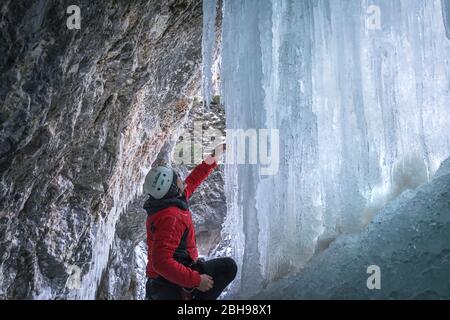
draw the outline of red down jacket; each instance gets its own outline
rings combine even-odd
[[[148,277],[155,278],[159,275],[173,283],[182,287],[191,288],[199,286],[200,282],[200,274],[174,259],[174,252],[179,248],[181,240],[185,241],[187,251],[191,259],[195,261],[198,257],[196,242],[194,225],[192,221],[191,212],[188,210],[183,210],[175,206],[171,206],[147,217],[146,226],[147,232],[148,260],[146,273]],[[185,181],[186,187],[184,194],[188,200],[195,190],[208,176],[217,165],[216,161],[209,165],[204,161],[194,168]]]

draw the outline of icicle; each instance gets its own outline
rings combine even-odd
[[[448,39],[450,40],[450,0],[442,0],[442,7],[444,23],[446,30],[446,34]]]
[[[208,108],[212,98],[212,67],[214,56],[215,40],[215,30],[216,8],[216,0],[203,0],[203,26],[202,49],[202,59],[203,63],[202,74],[202,84],[204,104]]]

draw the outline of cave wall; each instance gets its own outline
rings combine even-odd
[[[69,30],[66,25],[68,1],[3,1],[0,12],[0,243],[0,298],[16,299],[77,298],[96,298],[98,286],[110,256],[110,248],[114,240],[116,222],[129,203],[140,194],[144,175],[176,128],[182,126],[191,105],[190,100],[199,87],[201,46],[201,0],[109,1],[77,1],[81,11],[81,28]]]
[[[136,197],[121,214],[116,226],[114,238],[107,265],[103,273],[97,293],[97,299],[124,299],[129,300],[144,299],[145,295],[147,252],[145,222],[146,214],[142,207],[143,203],[147,200],[147,196],[143,194]],[[177,128],[170,138],[166,140],[152,166],[165,165],[171,165],[180,175],[184,179],[200,160],[191,158],[192,163],[177,164],[177,149],[179,152],[185,138],[196,145],[192,149],[209,153],[219,142],[223,142],[226,134],[225,126],[225,107],[220,101],[221,34],[222,10],[222,1],[218,0],[215,21],[214,48],[212,62],[211,95],[214,99],[209,104],[204,101],[200,87],[191,101],[184,125]],[[228,243],[222,240],[224,234],[222,228],[227,213],[224,185],[224,165],[220,164],[198,188],[189,201],[190,209],[195,227],[197,244],[199,255],[207,258],[221,257],[228,253]],[[208,134],[209,130],[218,130],[221,134],[220,141],[211,138]]]
[[[219,163],[218,167],[209,176],[198,188],[189,201],[191,211],[196,231],[197,244],[199,255],[211,257],[215,255],[214,251],[221,239],[222,226],[227,212],[226,203],[224,173],[225,164]],[[225,142],[226,129],[225,126],[225,111],[224,106],[220,104],[220,101],[213,102],[207,107],[202,104],[195,105],[191,110],[188,121],[182,134],[192,137],[194,142],[198,149],[201,145],[204,154],[209,154],[213,148],[221,142]],[[174,165],[174,167],[184,178],[195,168],[196,163],[184,165]],[[221,133],[221,137],[211,137],[210,134],[213,130]],[[198,134],[201,125],[201,134]]]
[[[145,223],[146,217],[145,211],[142,207],[147,198],[145,194],[136,197],[121,214],[116,225],[113,243],[106,269],[105,268],[96,298],[105,300],[118,299],[134,300],[144,299],[146,278],[145,271],[147,260],[146,229]],[[210,129],[219,130],[225,137],[225,118],[224,107],[218,103],[213,103],[208,107],[204,106],[199,95],[194,99],[185,124],[177,129],[170,139],[166,140],[152,166],[163,165],[171,165],[184,180],[197,163],[177,164],[175,153],[180,150],[183,139],[191,139],[196,144],[196,148],[203,147],[206,154],[220,142],[211,139],[207,134]],[[224,165],[220,164],[199,187],[189,200],[189,205],[195,227],[198,251],[200,256],[210,257],[216,256],[214,250],[221,240],[222,225],[226,215],[226,201],[224,189]],[[193,133],[201,125],[202,129],[200,133]]]

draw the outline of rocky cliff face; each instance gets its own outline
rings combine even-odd
[[[110,251],[107,267],[104,272],[97,294],[97,299],[143,299],[145,295],[145,271],[147,260],[147,252],[145,223],[146,215],[142,207],[148,196],[140,195],[133,200],[127,209],[123,211],[117,223],[112,247]],[[200,160],[192,158],[190,163],[178,164],[176,155],[186,138],[192,142],[191,148],[208,154],[219,142],[223,142],[225,135],[225,108],[220,102],[220,60],[221,38],[221,13],[222,1],[217,1],[218,8],[216,17],[215,46],[213,57],[213,65],[212,92],[215,96],[210,105],[206,106],[199,90],[190,104],[187,119],[183,126],[178,127],[170,138],[166,140],[152,166],[165,164],[173,166],[184,179]],[[214,257],[225,255],[227,248],[227,242],[222,241],[222,227],[226,214],[226,200],[224,188],[224,165],[219,165],[206,180],[202,183],[189,201],[195,227],[198,250],[200,256]],[[209,136],[209,130],[217,130],[220,141],[216,141]]]
[[[129,203],[139,194],[144,175],[165,145],[186,121],[193,94],[199,90],[201,40],[201,2],[196,0],[112,1],[79,1],[82,28],[69,30],[66,25],[68,1],[11,1],[2,3],[0,13],[0,178],[0,298],[85,298],[110,297],[115,284],[104,285],[102,291],[97,289],[105,269],[115,253],[126,264],[129,252],[115,251],[110,254],[110,247],[120,239],[131,242],[130,247],[139,249],[140,235],[127,229],[116,229],[116,225],[137,225],[140,216],[136,214],[130,223],[116,224]],[[130,272],[129,297],[136,296],[133,284],[139,281]]]
[[[148,196],[142,195],[135,198],[125,211],[121,214],[116,226],[112,248],[109,256],[108,265],[103,274],[97,295],[97,299],[143,299],[145,295],[145,271],[147,260],[147,253],[145,224],[146,214],[142,207]],[[213,251],[221,239],[222,224],[226,215],[226,202],[224,190],[224,170],[223,165],[219,165],[199,187],[190,199],[189,203],[195,226],[198,250],[200,255],[205,256],[213,255]],[[179,134],[188,139],[190,138],[199,147],[203,146],[206,153],[219,142],[209,141],[207,133],[208,129],[216,129],[225,135],[225,119],[224,108],[219,104],[213,103],[209,108],[205,108],[202,102],[196,99],[188,115],[188,119],[183,127],[180,127],[171,139],[166,140],[153,165],[165,164],[172,165],[182,178],[186,177],[195,166],[195,162],[191,164],[177,164],[174,160],[174,154],[182,141],[182,137],[178,138]],[[200,134],[194,133],[194,128],[202,128]]]
[[[210,256],[214,255],[214,249],[218,245],[221,238],[222,225],[226,215],[226,200],[224,186],[224,165],[220,164],[203,183],[199,187],[190,199],[190,210],[192,213],[196,231],[197,243],[199,255],[206,256]],[[204,154],[209,154],[214,147],[221,142],[224,142],[225,132],[225,115],[224,106],[219,103],[213,102],[208,108],[198,105],[191,110],[188,122],[184,129],[183,136],[187,135],[192,137],[195,144],[203,147]],[[185,178],[189,173],[195,167],[195,163],[190,165],[182,165],[174,166]],[[215,130],[222,136],[212,139],[209,135],[210,130]],[[201,127],[202,135],[195,133],[196,129]]]

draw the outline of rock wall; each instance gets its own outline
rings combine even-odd
[[[146,216],[142,206],[147,198],[144,194],[134,199],[127,210],[122,213],[117,223],[113,244],[109,257],[108,266],[104,271],[97,295],[97,299],[143,299],[145,295],[147,252],[145,222]],[[208,152],[220,142],[211,140],[208,134],[208,130],[219,130],[222,136],[221,141],[225,138],[225,108],[220,102],[220,86],[222,1],[218,0],[217,5],[217,11],[215,25],[215,40],[211,80],[213,101],[208,106],[203,100],[202,93],[198,92],[192,101],[184,127],[179,127],[165,142],[152,166],[165,164],[173,166],[184,179],[200,160],[193,158],[191,163],[177,164],[176,153],[185,138],[197,145],[193,149]],[[224,165],[219,165],[217,169],[213,171],[209,178],[202,183],[189,201],[195,227],[199,255],[212,258],[223,256],[229,253],[228,242],[221,241],[223,236],[228,237],[223,232],[222,227],[227,212],[224,185]]]
[[[146,214],[142,207],[147,198],[144,194],[137,197],[121,215],[117,223],[113,244],[109,257],[108,266],[103,274],[101,284],[97,295],[97,299],[143,299],[145,295],[145,271],[147,260],[147,253],[145,224]],[[197,244],[200,256],[212,256],[214,249],[221,240],[222,225],[226,215],[226,202],[224,190],[224,165],[219,165],[212,173],[198,188],[189,201],[191,211],[196,231]],[[216,145],[218,141],[208,141],[207,129],[217,129],[225,136],[225,116],[223,106],[218,103],[213,103],[206,109],[198,96],[190,109],[187,122],[175,132],[171,139],[167,140],[153,164],[154,166],[162,164],[172,165],[180,174],[182,178],[186,177],[196,164],[177,164],[174,160],[174,154],[182,141],[181,136],[195,140],[198,147],[205,146],[205,152]],[[194,134],[194,129],[201,126],[203,134]]]
[[[190,209],[196,229],[197,245],[200,256],[210,256],[214,255],[214,250],[221,240],[221,236],[222,226],[227,212],[226,203],[224,173],[224,164],[220,164],[203,183],[199,187],[190,199]],[[225,140],[225,112],[224,107],[216,97],[217,101],[210,104],[209,108],[200,103],[191,110],[187,124],[182,134],[190,135],[197,146],[202,146],[204,154],[209,154],[216,145]],[[196,163],[188,165],[180,165],[174,167],[181,173],[184,178],[194,169]],[[222,136],[217,138],[221,141],[216,141],[216,138],[211,139],[210,130],[217,130]],[[201,127],[201,135],[194,132]]]
[[[165,143],[185,121],[191,104],[190,99],[199,88],[201,45],[201,2],[196,0],[108,1],[78,1],[81,15],[81,28],[70,30],[66,27],[68,1],[11,1],[2,2],[0,15],[0,298],[16,299],[77,298],[94,298],[103,295],[97,289],[108,262],[119,216],[133,199],[140,194],[143,177]]]

